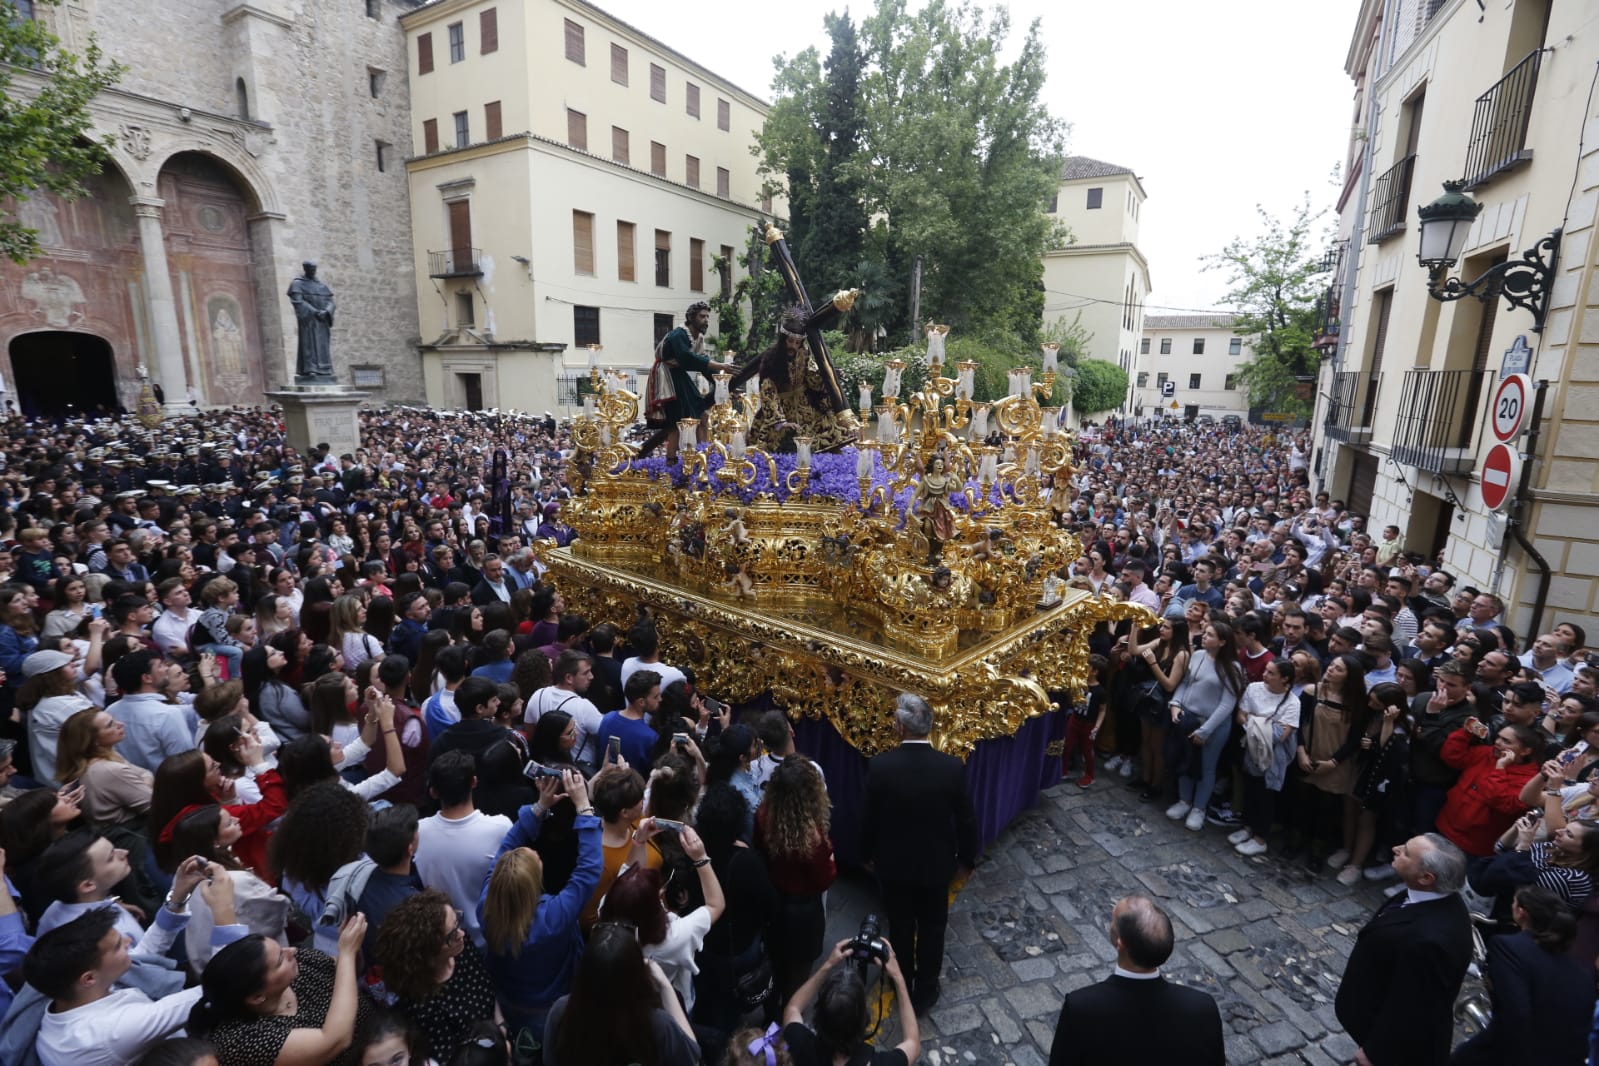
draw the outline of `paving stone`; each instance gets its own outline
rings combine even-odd
[[[1214,932],[1204,938],[1206,943],[1214,950],[1222,955],[1226,955],[1249,946],[1249,938],[1245,933],[1237,929],[1226,929]]]
[[[1010,966],[1020,980],[1025,981],[1045,980],[1053,976],[1059,970],[1053,958],[1048,956],[1042,956],[1035,958],[1027,958],[1011,961]]]
[[[1358,1048],[1354,1040],[1340,1029],[1329,1032],[1319,1045],[1320,1049],[1331,1058],[1339,1062],[1353,1062]]]
[[[978,1028],[983,1022],[983,1012],[977,1003],[963,1003],[947,1006],[935,1007],[931,1014],[941,1033],[947,1035],[959,1033]]]
[[[990,1027],[1001,1043],[1007,1045],[1015,1044],[1023,1039],[1024,1034],[1019,1022],[1005,1009],[1000,1000],[991,998],[983,1002],[982,1006]]]
[[[1025,1027],[1035,1045],[1047,1055],[1053,1041],[1056,1020],[1030,1019],[1025,1022]]]
[[[1063,997],[1049,984],[1020,985],[1006,994],[1005,1001],[1016,1014],[1025,1019],[1037,1017],[1047,1017],[1051,1019],[1057,1016]]]
[[[1304,1035],[1292,1025],[1286,1022],[1278,1022],[1258,1027],[1249,1034],[1251,1038],[1267,1056],[1279,1055],[1303,1047],[1306,1041]]]

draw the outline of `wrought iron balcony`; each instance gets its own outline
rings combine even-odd
[[[1348,371],[1334,374],[1325,428],[1327,437],[1349,443],[1362,443],[1370,439],[1372,419],[1381,382],[1381,373],[1374,374],[1363,371]]]
[[[1368,243],[1377,243],[1404,230],[1416,155],[1412,154],[1402,158],[1376,179],[1373,193]]]
[[[1532,153],[1525,144],[1541,62],[1542,49],[1530,53],[1476,101],[1471,134],[1468,143],[1464,181],[1466,189],[1475,189],[1487,183],[1497,175],[1531,161]]]
[[[465,247],[439,251],[429,251],[429,276],[435,278],[469,277],[480,276],[483,272],[481,265],[481,249],[472,247]]]
[[[1447,475],[1468,472],[1475,464],[1476,446],[1483,422],[1481,407],[1490,390],[1494,371],[1414,369],[1405,373],[1389,455],[1393,460],[1432,473]]]

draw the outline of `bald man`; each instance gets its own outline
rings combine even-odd
[[[1109,936],[1117,951],[1117,964],[1111,978],[1068,994],[1062,1006],[1050,1052],[1049,1066],[1122,1066],[1133,1063],[1176,1063],[1182,1066],[1225,1066],[1223,1029],[1217,1004],[1209,994],[1167,982],[1158,969],[1171,955],[1175,940],[1169,917],[1150,898],[1136,894],[1119,900],[1112,911]]]

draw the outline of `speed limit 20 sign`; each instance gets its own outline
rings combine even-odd
[[[1501,442],[1509,442],[1515,438],[1524,424],[1532,392],[1532,381],[1528,375],[1514,374],[1502,379],[1495,390],[1489,415],[1489,423],[1495,438]]]

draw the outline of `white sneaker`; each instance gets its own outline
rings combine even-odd
[[[1251,830],[1247,828],[1242,828],[1230,834],[1227,838],[1229,844],[1236,846],[1248,841],[1252,836]]]
[[[1192,806],[1189,802],[1178,801],[1166,810],[1165,814],[1169,819],[1176,820],[1182,820],[1190,813]]]
[[[1341,848],[1327,857],[1326,862],[1326,866],[1331,869],[1339,869],[1345,865],[1351,854],[1349,850]]]
[[[1379,881],[1391,879],[1395,874],[1392,865],[1388,863],[1366,868],[1363,876],[1370,881]]]
[[[1205,824],[1205,812],[1201,809],[1194,809],[1188,815],[1185,821],[1186,828],[1191,831],[1198,831],[1202,830]]]
[[[1353,865],[1346,865],[1337,877],[1337,881],[1342,885],[1351,886],[1359,882],[1362,878],[1361,868]]]
[[[1117,770],[1123,763],[1123,757],[1119,755],[1114,755],[1106,760],[1104,764],[1104,768],[1107,772]]]
[[[1129,758],[1124,758],[1121,763],[1118,770],[1119,776],[1130,779],[1133,775],[1134,771],[1133,761]]]
[[[1262,841],[1257,841],[1252,838],[1248,838],[1243,842],[1237,845],[1235,850],[1240,854],[1246,856],[1253,856],[1265,853],[1268,849],[1268,845]]]

